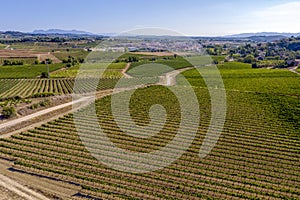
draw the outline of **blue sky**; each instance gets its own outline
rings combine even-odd
[[[245,32],[260,32],[264,31],[277,32],[300,32],[299,20],[300,18],[300,1],[292,0],[228,0],[224,1],[218,0],[210,0],[205,1],[201,0],[25,0],[10,0],[1,2],[0,23],[0,30],[15,30],[29,32],[35,29],[48,29],[52,28],[85,30],[95,33],[116,33],[136,28],[149,27],[157,27],[169,29],[188,35],[224,35]]]

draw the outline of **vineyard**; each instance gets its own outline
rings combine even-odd
[[[299,96],[299,88],[300,76],[296,74],[291,73],[287,70],[273,69],[275,70],[265,69],[252,69],[250,64],[236,63],[226,63],[218,65],[226,90],[230,90],[246,92],[261,93],[265,93],[281,95],[288,95]],[[190,70],[183,73],[185,77],[189,79],[189,81],[193,86],[202,87],[206,87],[205,83],[203,79],[199,79],[199,73],[195,68],[194,70]],[[204,70],[209,70],[209,67],[201,69]],[[179,85],[181,80],[178,80]]]
[[[79,137],[73,119],[73,113],[29,131],[15,135],[10,138],[0,140],[1,157],[15,160],[14,168],[24,172],[28,172],[53,178],[70,183],[79,184],[83,189],[73,198],[86,195],[103,199],[220,199],[299,199],[300,191],[300,148],[298,128],[299,122],[297,117],[299,101],[294,95],[299,93],[299,84],[298,77],[287,71],[266,71],[260,75],[254,71],[250,72],[247,65],[243,65],[239,68],[233,63],[219,66],[224,77],[225,88],[228,88],[227,99],[228,106],[226,120],[222,135],[217,144],[207,157],[200,159],[198,154],[210,122],[210,99],[208,91],[199,75],[193,69],[183,73],[193,85],[200,104],[201,118],[197,135],[191,146],[180,159],[163,169],[153,172],[142,174],[133,174],[114,170],[93,158],[81,141],[82,137],[91,142],[95,149],[105,149],[105,143],[97,140],[97,133],[90,120],[93,105],[79,111],[84,117],[76,120],[77,125],[88,128],[89,134]],[[121,131],[114,120],[110,105],[111,99],[110,95],[95,102],[99,124],[106,134],[118,147],[135,152],[148,152],[159,149],[173,139],[178,129],[180,122],[180,107],[178,102],[169,90],[162,86],[151,86],[136,91],[132,97],[130,111],[134,120],[141,125],[147,125],[149,121],[148,111],[151,105],[160,104],[165,107],[167,114],[166,124],[160,132],[151,138],[146,139],[130,136]],[[280,109],[286,109],[285,113],[291,115],[288,119],[280,117]],[[264,89],[264,83],[269,83],[275,80],[280,81],[274,85],[270,85],[268,89]],[[261,85],[256,83],[250,84],[255,76],[261,76],[260,81]],[[232,82],[237,82],[241,79],[241,83],[233,87]],[[290,83],[294,86],[287,90]],[[153,160],[154,166],[159,160]],[[282,84],[280,89],[276,84]],[[127,119],[123,117],[125,125]],[[260,85],[262,90],[258,93]],[[187,138],[182,138],[184,143]],[[270,89],[275,95],[271,94]]]
[[[51,77],[56,78],[76,78],[76,75],[77,77],[79,70],[81,73],[85,73],[87,74],[86,78],[95,77],[95,74],[103,73],[101,75],[102,78],[120,78],[124,76],[121,72],[124,67],[125,69],[126,63],[111,63],[113,64],[107,63],[98,63],[96,64],[89,64],[77,65],[64,70],[59,70],[55,72],[51,73]]]
[[[0,66],[0,79],[22,78],[36,78],[41,75],[42,72],[47,72],[47,68],[46,65],[42,64],[38,64],[36,65],[32,64],[30,65],[10,66]],[[64,67],[66,65],[64,64],[61,63],[57,64],[49,64],[49,70],[50,72],[58,70]]]
[[[53,93],[57,95],[69,94],[73,94],[73,88],[75,79],[67,78],[62,79],[0,79],[0,97],[3,98],[18,96],[23,97],[29,97],[35,94],[42,93]],[[81,88],[82,92],[92,92],[97,84],[97,90],[113,89],[118,79],[94,79],[88,78],[90,79],[80,79],[77,81],[81,83]]]

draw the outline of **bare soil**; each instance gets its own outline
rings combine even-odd
[[[135,54],[146,55],[161,56],[172,56],[175,54],[171,52],[131,52],[131,54]]]
[[[54,64],[55,63],[61,63],[61,60],[60,60],[52,54],[49,52],[40,52],[25,50],[16,50],[4,49],[0,49],[0,58],[35,58],[39,60],[40,61],[44,61],[48,58],[52,60]]]

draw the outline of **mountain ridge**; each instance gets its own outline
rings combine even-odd
[[[225,37],[230,37],[243,38],[247,37],[264,36],[280,36],[289,37],[296,36],[294,37],[300,36],[300,33],[293,33],[277,32],[257,32],[255,33],[243,33],[235,34],[224,36]]]
[[[46,29],[48,30],[41,29],[37,29],[30,33],[35,34],[66,34],[83,35],[97,35],[95,34],[90,32],[73,29],[72,30],[56,29]]]

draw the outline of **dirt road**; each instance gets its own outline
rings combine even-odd
[[[295,67],[288,68],[289,70],[290,71],[299,75],[300,75],[300,73],[297,71],[298,67],[297,66]]]
[[[6,188],[12,192],[25,199],[32,200],[49,200],[48,198],[26,187],[11,179],[5,176],[0,174],[0,184],[1,186]]]
[[[126,73],[130,67],[131,63],[127,63],[125,68],[122,70],[122,74],[123,74],[125,78],[132,78],[132,76],[130,76],[130,75]]]
[[[186,71],[187,70],[193,69],[193,67],[187,67],[189,68],[185,68],[172,71],[167,73],[162,76],[160,76],[160,79],[158,83],[160,85],[171,86],[176,85],[176,76],[182,72]]]
[[[47,59],[51,59],[53,64],[57,63],[61,63],[61,60],[60,60],[52,54],[49,52],[47,53],[40,54],[42,53],[34,54],[36,55],[38,60],[41,61],[45,61]]]
[[[86,103],[88,103],[92,101],[92,98],[90,97],[84,97],[80,99],[73,102],[71,102],[63,104],[46,109],[32,114],[27,116],[22,117],[11,121],[9,121],[0,125],[0,133],[4,133],[6,129],[10,129],[9,128],[26,121],[30,120],[34,118],[37,118],[51,112],[70,106],[78,104],[81,105],[78,109],[85,106],[85,102]],[[5,138],[9,137],[15,133],[15,131],[9,133],[0,135],[0,138]],[[84,103],[83,105],[80,104]]]

